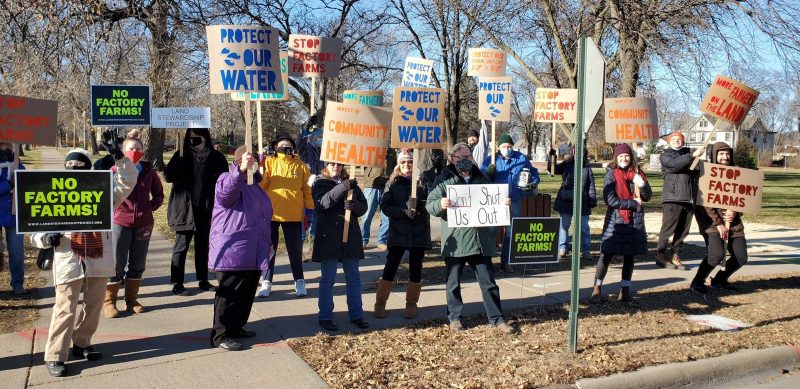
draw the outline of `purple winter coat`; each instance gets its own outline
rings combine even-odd
[[[271,201],[259,184],[260,178],[257,172],[252,185],[246,185],[247,175],[240,172],[237,164],[231,164],[230,171],[219,176],[216,184],[210,234],[208,268],[213,271],[267,270],[270,247],[270,223],[273,212]]]

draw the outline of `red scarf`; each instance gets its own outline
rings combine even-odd
[[[71,248],[81,259],[92,259],[101,258],[103,255],[103,240],[101,232],[76,232],[71,235]]]
[[[634,199],[634,194],[631,189],[631,184],[636,173],[633,168],[629,167],[624,169],[617,167],[614,169],[615,187],[615,191],[619,199]],[[626,224],[630,222],[631,211],[627,209],[618,209],[619,212]],[[637,173],[647,182],[646,176],[642,170]]]

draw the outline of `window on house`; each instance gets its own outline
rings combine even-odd
[[[730,133],[725,133],[724,136],[724,142],[730,142],[731,140],[731,138],[732,134]]]
[[[701,119],[699,123],[700,128],[706,128],[708,125],[708,121],[704,119]]]

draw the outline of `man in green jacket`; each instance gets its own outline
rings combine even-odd
[[[462,273],[467,263],[475,270],[482,293],[484,305],[490,323],[503,333],[515,333],[515,329],[506,323],[503,317],[498,286],[495,281],[491,258],[495,250],[495,242],[490,227],[449,227],[447,223],[447,209],[452,204],[447,196],[447,185],[491,184],[489,178],[481,172],[473,160],[469,147],[466,143],[459,143],[452,147],[449,159],[450,163],[437,180],[427,199],[426,208],[429,213],[442,219],[441,251],[447,270],[446,293],[448,308],[449,329],[453,331],[462,331],[461,316],[463,305],[460,288]],[[506,205],[510,205],[510,200],[506,198]]]

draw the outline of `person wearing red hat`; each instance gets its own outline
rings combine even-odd
[[[662,195],[662,223],[657,246],[656,265],[660,267],[668,267],[683,270],[687,270],[680,257],[684,241],[689,232],[693,216],[695,188],[693,183],[696,179],[697,171],[689,169],[694,157],[702,154],[702,147],[693,153],[685,144],[685,138],[680,132],[676,131],[667,136],[670,147],[663,151],[660,157],[661,169],[664,179]],[[669,246],[673,255],[667,258],[666,251]]]
[[[603,197],[608,207],[604,221],[601,242],[601,254],[597,264],[595,281],[591,297],[591,302],[598,302],[602,300],[601,288],[611,260],[615,255],[623,255],[623,266],[619,300],[630,304],[633,300],[630,290],[634,264],[634,255],[647,255],[647,238],[644,219],[644,203],[650,200],[652,191],[645,174],[634,165],[632,148],[626,144],[619,144],[614,149],[614,160],[609,166],[604,178]]]

